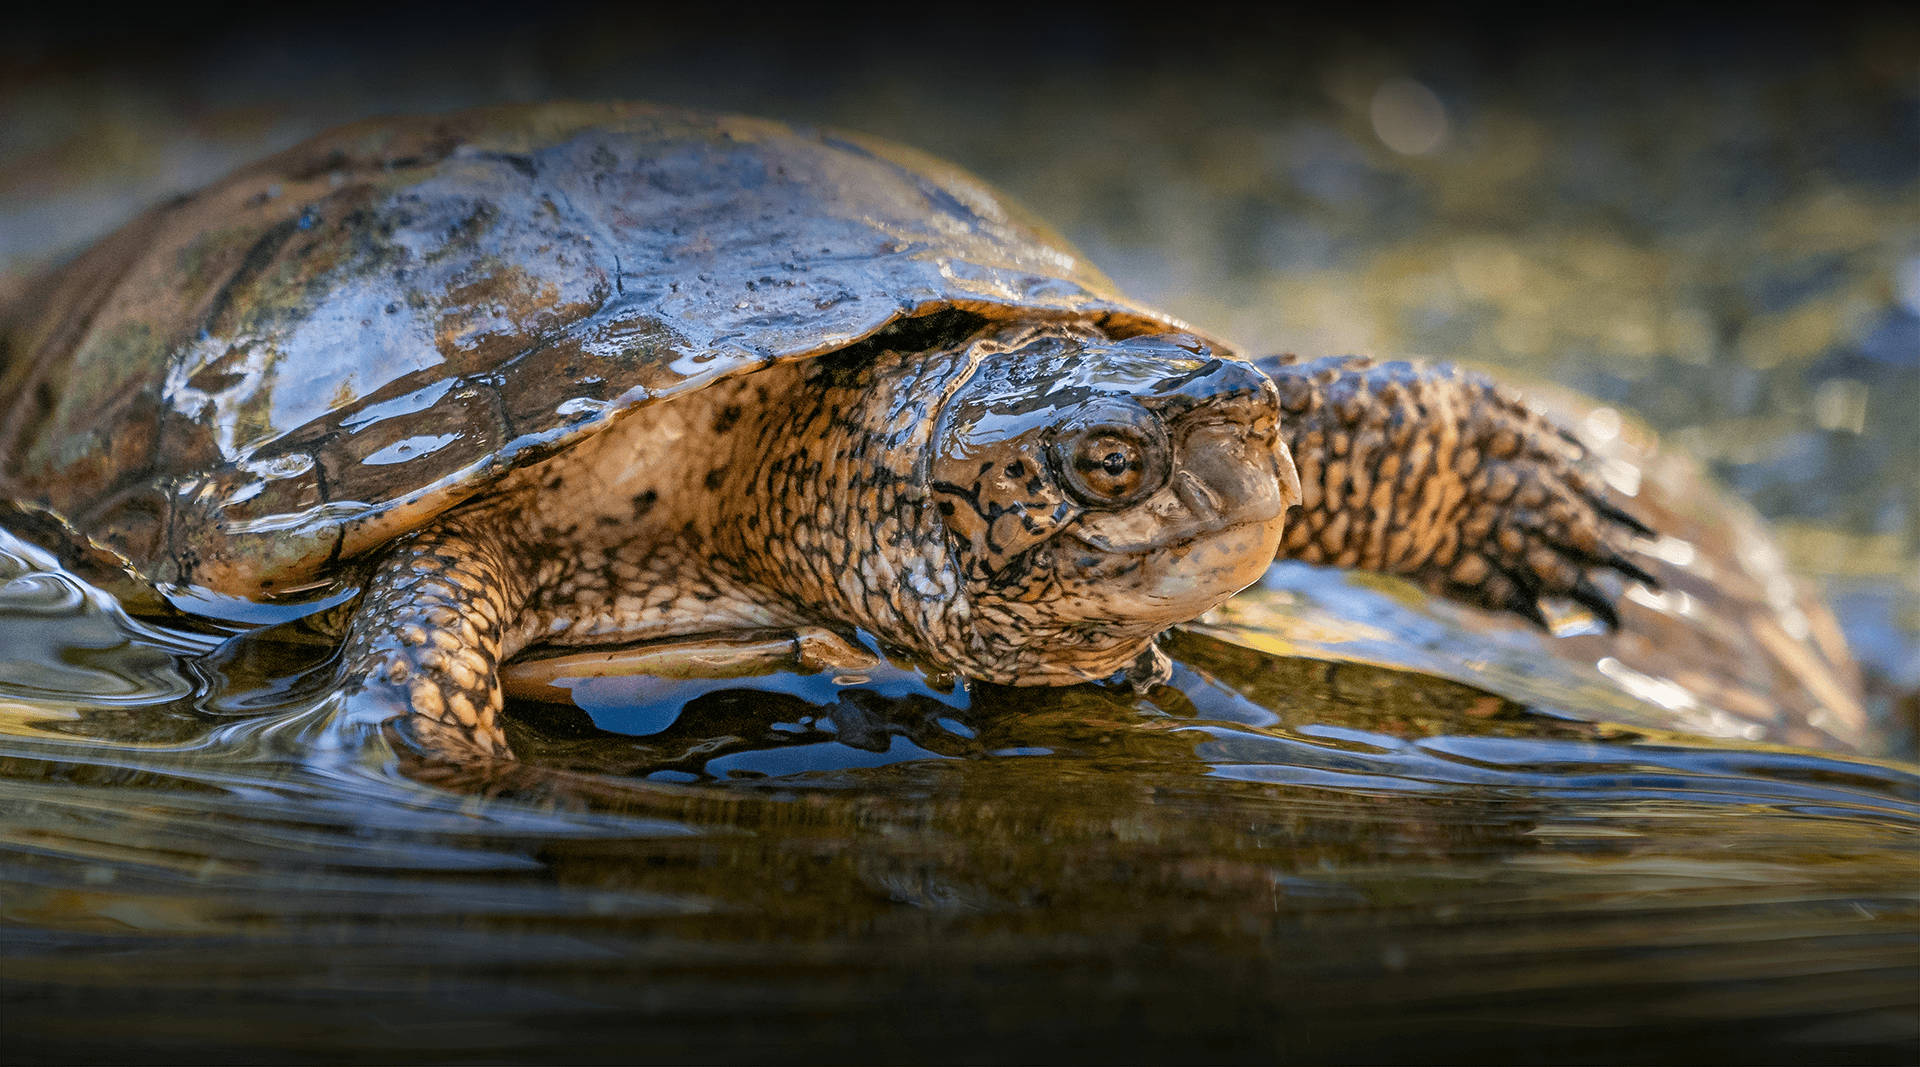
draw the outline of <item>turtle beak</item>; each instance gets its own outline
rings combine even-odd
[[[1282,514],[1303,502],[1303,494],[1297,470],[1290,449],[1284,440],[1276,434],[1274,441],[1274,451],[1282,501]]]
[[[1183,441],[1173,488],[1195,519],[1208,528],[1224,528],[1249,522],[1262,523],[1281,519],[1300,496],[1299,479],[1288,449],[1270,429],[1247,430],[1243,423],[1212,422],[1191,428]]]

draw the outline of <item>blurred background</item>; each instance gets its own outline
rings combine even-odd
[[[547,11],[394,6],[227,11],[160,6],[126,16],[44,14],[0,38],[0,297],[147,206],[336,124],[371,116],[550,98],[638,98],[854,128],[912,144],[973,169],[1046,217],[1132,294],[1258,352],[1444,358],[1568,385],[1654,425],[1670,443],[1701,458],[1773,522],[1795,566],[1821,581],[1871,676],[1881,714],[1920,714],[1920,67],[1920,21],[1893,9],[1832,11],[1802,21],[1639,15],[1520,24],[1450,9],[1448,19],[1387,12],[1237,16],[1179,8],[1152,20],[1088,10],[819,10],[810,17],[566,5]]]

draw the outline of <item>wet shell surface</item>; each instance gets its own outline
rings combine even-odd
[[[1098,323],[1112,335],[1168,328],[1169,319],[1126,302],[1107,279],[1042,224],[962,172],[918,153],[863,137],[646,106],[561,104],[477,111],[439,118],[379,120],[334,131],[145,214],[30,291],[5,320],[0,385],[0,492],[83,544],[69,545],[171,595],[273,596],[324,582],[337,564],[419,526],[524,465],[567,448],[640,406],[772,363],[836,351],[904,317],[956,306],[995,318],[1072,318]]]

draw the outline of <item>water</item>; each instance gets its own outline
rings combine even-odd
[[[0,1042],[6,1060],[163,1058],[298,1061],[580,1060],[1913,1061],[1920,1037],[1920,767],[1867,753],[1912,754],[1901,711],[1920,707],[1920,485],[1911,476],[1920,388],[1912,46],[1903,22],[1840,24],[1784,42],[1718,26],[1670,45],[1513,47],[1274,22],[1214,35],[1170,25],[1165,49],[1145,50],[1119,25],[942,26],[941,62],[881,62],[834,26],[773,43],[729,26],[704,36],[594,16],[416,31],[355,21],[162,37],[138,57],[54,46],[0,82],[0,289],[147,203],[333,123],[369,114],[554,96],[640,97],[853,126],[951,156],[1031,203],[1132,293],[1261,350],[1451,356],[1572,385],[1610,405],[1575,416],[1588,434],[1645,418],[1767,514],[1792,566],[1819,579],[1872,680],[1862,719],[1810,729],[1809,676],[1741,673],[1742,655],[1692,649],[1685,679],[1627,648],[1703,632],[1677,594],[1627,600],[1627,638],[1608,639],[1568,616],[1553,640],[1433,602],[1394,582],[1287,566],[1170,645],[1176,678],[1150,693],[952,687],[899,664],[857,687],[818,677],[731,680],[665,692],[587,691],[581,707],[510,708],[511,743],[561,783],[543,798],[504,799],[410,780],[381,741],[332,716],[329,647],[292,629],[250,641],[180,623],[133,620],[18,545],[0,559]],[[1672,589],[1714,604],[1747,604],[1696,567],[1742,557],[1747,519],[1710,507],[1662,564]]]
[[[510,740],[526,760],[575,775],[556,801],[491,799],[412,782],[380,742],[328,724],[327,649],[292,642],[205,666],[217,637],[129,622],[108,602],[16,555],[0,602],[0,898],[10,1059],[149,1054],[200,1059],[818,1059],[1169,1058],[1370,1060],[1449,1055],[1496,1059],[1899,1058],[1920,1034],[1920,771],[1903,764],[1579,722],[1452,682],[1380,667],[1271,655],[1191,632],[1171,640],[1175,680],[1143,697],[1103,687],[1027,690],[942,685],[896,664],[858,686],[780,677],[697,686],[635,708],[602,691],[575,708],[516,706]]]

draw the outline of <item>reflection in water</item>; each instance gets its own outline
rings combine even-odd
[[[132,625],[68,580],[39,572],[0,589],[0,646],[17,652],[0,669],[0,914],[8,929],[0,989],[17,1005],[8,1040],[14,1055],[103,1056],[127,1043],[196,1058],[460,1056],[654,1058],[990,1058],[1016,1046],[1034,1058],[1178,1057],[1313,1058],[1673,1059],[1689,1054],[1893,1058],[1920,1035],[1920,773],[1905,765],[1581,723],[1449,681],[1367,665],[1275,656],[1192,632],[1171,639],[1175,680],[1142,697],[1118,689],[943,688],[898,665],[846,686],[824,676],[732,679],[626,700],[610,688],[576,694],[582,708],[521,705],[511,715],[516,751],[570,779],[591,804],[485,800],[409,782],[377,739],[328,724],[328,646],[284,625],[253,644],[190,635]]]

